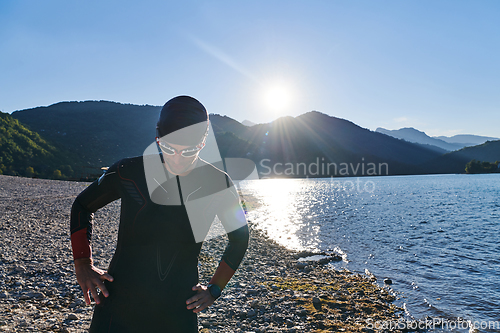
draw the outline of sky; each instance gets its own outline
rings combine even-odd
[[[314,110],[351,121],[367,129],[413,127],[432,135],[471,134],[500,137],[500,1],[425,0],[363,1],[329,0],[293,1],[134,1],[0,0],[0,111],[7,112],[68,101],[105,100],[135,104],[161,105],[176,95],[190,95],[201,101],[211,113],[226,115],[239,121],[249,120],[255,123],[269,122],[283,116],[296,116]]]

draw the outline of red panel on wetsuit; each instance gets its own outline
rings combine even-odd
[[[71,234],[71,239],[73,254],[74,259],[87,258],[91,258],[91,247],[87,237],[87,229],[85,228]]]
[[[222,259],[214,275],[210,281],[209,283],[218,285],[221,289],[222,290],[234,274],[236,272],[232,268],[228,266],[226,262]]]

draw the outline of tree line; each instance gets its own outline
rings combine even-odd
[[[493,163],[484,161],[485,162],[473,160],[466,164],[465,170],[467,174],[472,174],[493,173],[500,173],[500,161],[497,161]]]

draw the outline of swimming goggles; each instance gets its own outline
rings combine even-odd
[[[195,146],[191,147],[189,147],[180,151],[177,150],[169,145],[163,141],[161,141],[157,136],[156,141],[162,152],[167,155],[173,156],[177,154],[179,154],[184,157],[186,157],[186,158],[195,156],[204,146],[206,144],[203,142]]]

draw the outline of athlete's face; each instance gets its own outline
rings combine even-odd
[[[187,157],[183,156],[180,152],[187,149],[192,149],[192,146],[187,146],[167,143],[167,144],[177,152],[173,155],[171,155],[164,153],[163,156],[167,168],[172,174],[184,176],[189,173],[193,168],[198,157],[198,152],[192,156]]]

